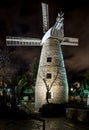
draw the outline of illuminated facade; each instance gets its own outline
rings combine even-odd
[[[48,84],[50,88],[51,86],[50,92],[49,103],[64,103],[68,101],[68,85],[67,81],[65,68],[64,63],[61,47],[61,46],[58,40],[53,38],[48,38],[50,39],[47,39],[43,45],[43,46],[40,59],[39,67],[38,72],[36,85],[35,90],[35,106],[37,110],[44,104],[47,103],[46,99],[46,95],[47,89],[45,84],[43,80],[44,79],[45,79],[47,86]]]

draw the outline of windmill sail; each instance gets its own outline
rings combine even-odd
[[[44,45],[42,44],[42,40],[39,38],[29,38],[19,37],[15,37],[7,36],[6,39],[6,45],[9,46],[40,46]],[[65,45],[74,46],[78,46],[78,38],[76,38],[64,37],[62,43],[61,41],[61,45]]]
[[[42,10],[43,22],[43,33],[45,33],[49,28],[49,16],[48,5],[46,3],[42,3]]]
[[[19,37],[15,37],[7,36],[6,39],[6,45],[9,46],[42,46],[41,41],[41,39],[37,38],[29,38]]]
[[[78,46],[79,39],[77,38],[68,37],[64,37],[62,42],[61,45],[65,45],[74,46]]]

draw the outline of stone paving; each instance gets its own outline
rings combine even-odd
[[[50,118],[46,119],[46,129],[44,130],[89,130],[89,125],[88,124],[84,124],[81,122],[82,123],[78,122],[69,120],[66,118],[51,118],[49,119]]]
[[[75,122],[70,120],[66,120],[68,119],[63,117],[61,119],[61,117],[59,118],[44,118],[45,120],[45,130],[89,130],[89,126],[87,122],[87,124],[85,124],[81,122],[76,122],[75,120]],[[35,120],[17,120],[19,121],[15,120],[14,121],[12,120],[7,120],[3,119],[1,120],[0,118],[0,130],[43,130],[42,124],[43,126],[42,122]]]

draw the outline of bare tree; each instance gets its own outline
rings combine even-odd
[[[49,98],[51,98],[51,89],[53,85],[56,80],[58,75],[58,70],[57,73],[52,82],[49,86],[49,83],[48,85],[46,80],[47,79],[43,78],[44,84],[45,82],[46,90],[47,90],[46,93],[46,100],[49,105]]]

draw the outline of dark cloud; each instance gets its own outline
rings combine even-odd
[[[63,18],[65,18],[64,22],[65,36],[74,37],[80,38],[79,39],[79,46],[77,47],[71,46],[73,47],[68,46],[62,47],[65,61],[65,65],[66,65],[68,72],[70,69],[71,73],[71,74],[75,72],[78,74],[83,70],[83,71],[83,73],[87,74],[88,71],[89,69],[89,59],[88,61],[89,53],[89,37],[88,39],[89,35],[89,14],[88,16],[89,10],[88,5],[86,6],[82,6],[78,8],[73,8],[75,9],[70,10],[67,12],[65,12],[65,17]],[[88,70],[87,71],[84,71],[84,70]],[[66,56],[71,56],[69,57]]]

